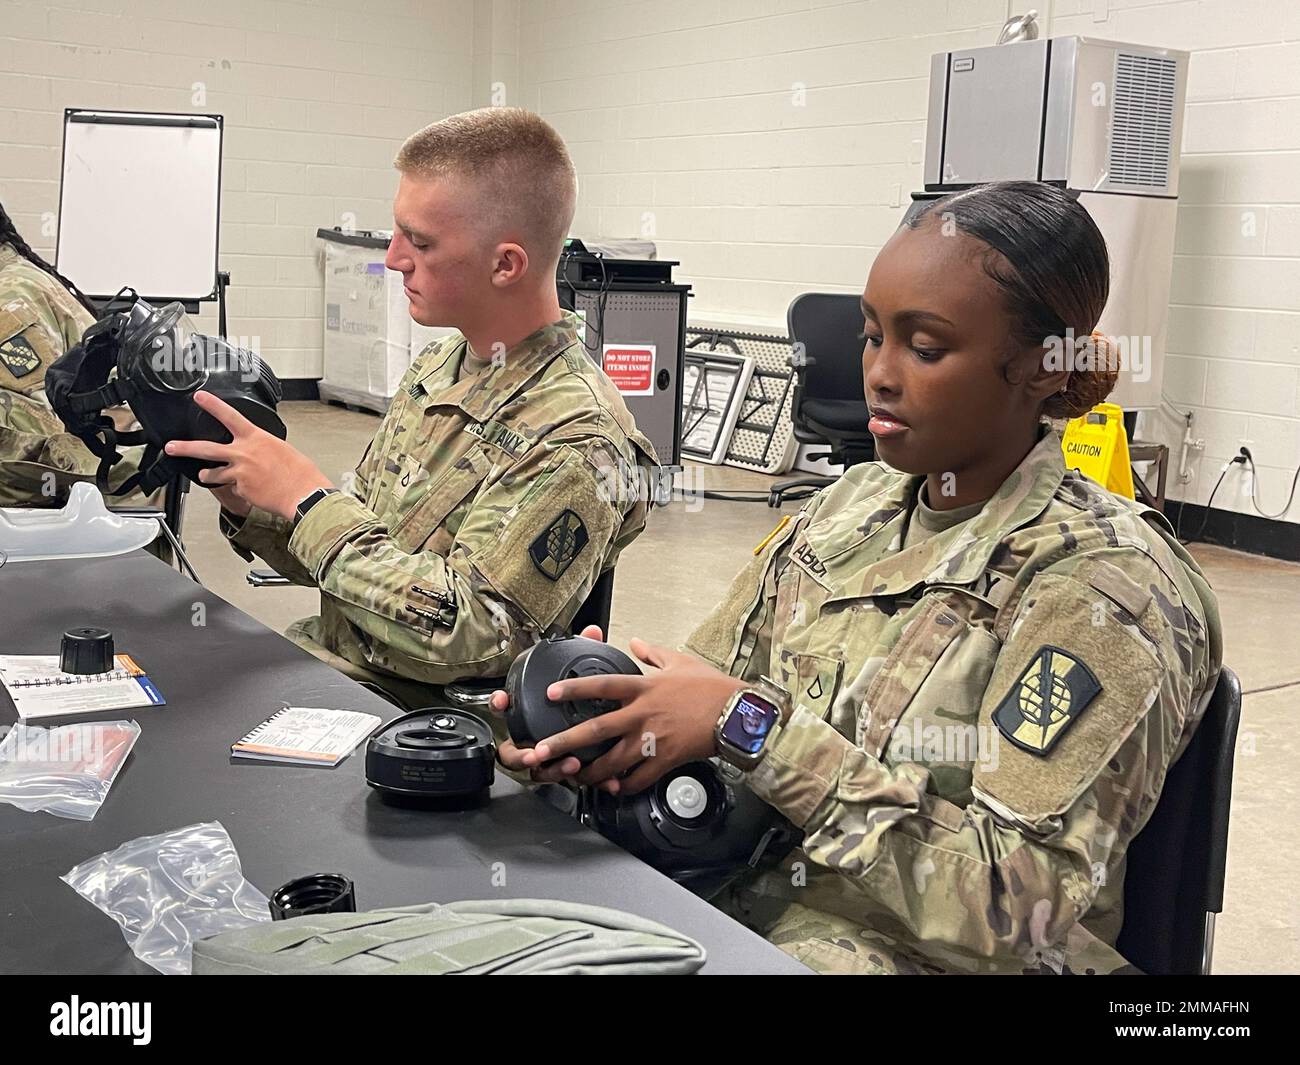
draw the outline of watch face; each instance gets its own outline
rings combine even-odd
[[[723,740],[733,747],[747,754],[756,754],[761,750],[768,735],[781,716],[779,710],[772,702],[752,692],[745,692],[734,706],[723,725],[721,732]]]

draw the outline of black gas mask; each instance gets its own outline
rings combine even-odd
[[[739,771],[715,760],[683,764],[660,778],[653,786],[633,796],[589,792],[580,802],[580,815],[609,839],[702,896],[709,897],[747,869],[773,864],[797,843],[799,831],[773,808],[753,794]],[[514,660],[504,686],[510,700],[505,722],[517,748],[533,747],[543,739],[619,707],[616,702],[604,700],[553,702],[546,695],[549,684],[565,679],[612,674],[641,674],[632,658],[606,643],[581,637],[554,636],[535,645]],[[614,747],[614,739],[570,752],[586,766]]]
[[[47,368],[46,394],[64,425],[101,459],[96,481],[101,492],[118,496],[137,490],[148,494],[181,473],[197,484],[199,471],[221,465],[213,462],[165,456],[163,448],[171,440],[201,440],[225,444],[233,439],[227,428],[193,402],[194,393],[202,389],[222,399],[257,426],[284,440],[287,429],[274,410],[282,395],[279,381],[257,353],[232,346],[223,339],[196,333],[181,303],[175,302],[156,309],[130,289],[124,289],[107,304],[99,320],[86,330],[80,342]],[[113,489],[109,485],[109,470],[122,458],[118,446],[146,445],[138,472]],[[126,402],[140,424],[140,431],[120,432],[103,410]]]

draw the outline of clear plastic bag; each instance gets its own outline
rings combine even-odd
[[[163,974],[190,974],[193,943],[199,939],[270,920],[267,897],[243,877],[239,859],[229,835],[219,822],[209,822],[137,839],[78,865],[61,878],[119,925],[133,954]]]
[[[30,812],[41,811],[67,818],[88,821],[94,818],[141,731],[133,720],[62,725],[52,729],[16,723],[0,741],[0,801]]]

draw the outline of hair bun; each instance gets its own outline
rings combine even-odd
[[[1122,353],[1118,344],[1105,334],[1095,332],[1076,338],[1073,367],[1064,390],[1046,400],[1043,413],[1056,418],[1073,418],[1082,415],[1107,398],[1117,383],[1122,360]]]

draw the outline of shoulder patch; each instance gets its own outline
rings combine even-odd
[[[582,520],[573,510],[564,509],[530,545],[528,552],[535,568],[551,581],[558,581],[589,542],[589,534]]]
[[[0,343],[0,359],[15,379],[23,377],[39,368],[41,361],[35,350],[27,340],[21,336],[15,336]]]
[[[1016,746],[1034,755],[1045,756],[1102,689],[1094,673],[1081,661],[1056,646],[1043,645],[993,712],[993,720],[1004,737]]]

